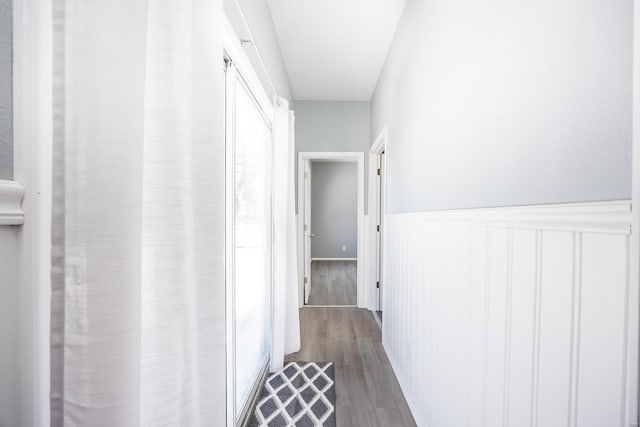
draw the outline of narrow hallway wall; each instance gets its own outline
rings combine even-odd
[[[388,125],[387,166],[387,213],[384,232],[383,343],[418,424],[434,426],[470,425],[476,426],[637,425],[637,370],[638,326],[636,321],[638,282],[629,279],[631,228],[631,157],[633,2],[629,0],[550,0],[509,3],[498,1],[427,0],[408,2],[372,101],[372,135]]]
[[[246,19],[268,73],[279,96],[286,99],[292,109],[294,101],[287,72],[283,61],[270,10],[266,0],[238,0]],[[250,40],[249,35],[236,6],[236,0],[224,0],[224,10],[238,36],[242,39]],[[266,74],[254,48],[247,44],[244,49],[267,94],[272,95],[272,91]]]
[[[408,2],[372,100],[372,134],[376,135],[385,124],[389,127],[388,168],[388,203],[391,212],[627,199],[631,192],[632,0],[595,0],[529,1],[509,4],[496,0],[480,2],[429,0]]]

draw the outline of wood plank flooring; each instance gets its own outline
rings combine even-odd
[[[371,312],[361,309],[346,307],[331,308],[317,307],[305,307],[300,310],[301,324],[302,347],[300,352],[287,356],[286,361],[325,361],[334,362],[336,371],[336,414],[338,427],[362,427],[366,426],[395,427],[414,426],[416,425],[381,343],[381,332]]]
[[[357,285],[357,261],[313,261],[311,267],[311,289],[308,302],[308,305],[356,305],[357,297],[356,289]]]

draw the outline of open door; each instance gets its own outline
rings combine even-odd
[[[309,299],[311,287],[311,236],[312,238],[311,228],[311,164],[310,160],[305,160],[304,165],[304,236],[304,303],[307,304]]]
[[[378,157],[378,210],[377,214],[378,218],[377,233],[378,261],[377,281],[378,295],[378,299],[377,314],[382,322],[383,300],[384,296],[383,269],[383,238],[385,209],[386,193],[385,184],[385,153],[383,150]]]

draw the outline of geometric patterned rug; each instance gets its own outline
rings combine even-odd
[[[336,427],[335,400],[335,375],[333,363],[327,362],[290,362],[281,371],[269,375],[259,397],[255,411],[248,424],[251,427],[286,427],[290,426],[303,427],[310,427],[317,426]]]

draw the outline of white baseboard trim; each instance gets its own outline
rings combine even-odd
[[[357,261],[357,258],[312,258],[311,262],[316,261]]]
[[[22,202],[24,195],[24,187],[19,183],[14,181],[0,180],[0,225],[22,225],[24,222],[24,213],[22,209]]]

